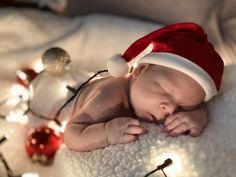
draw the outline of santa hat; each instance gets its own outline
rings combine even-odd
[[[119,77],[128,73],[135,64],[146,63],[160,65],[178,70],[188,75],[200,84],[205,92],[205,101],[207,101],[217,94],[220,87],[224,66],[223,60],[214,49],[213,45],[207,40],[207,36],[201,27],[194,23],[177,23],[161,28],[137,40],[127,49],[123,55],[116,55],[108,61],[107,65],[109,73],[114,76]]]

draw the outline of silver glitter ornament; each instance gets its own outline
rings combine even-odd
[[[71,61],[70,58],[69,54],[64,50],[62,48],[56,47],[52,47],[54,48],[48,48],[50,49],[46,50],[42,56],[42,61],[44,68],[45,71],[53,75],[63,75],[67,73],[70,66]]]

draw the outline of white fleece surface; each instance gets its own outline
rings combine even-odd
[[[209,103],[210,117],[210,121],[209,125],[201,136],[197,138],[193,138],[188,136],[183,136],[176,138],[171,138],[160,132],[161,127],[153,124],[144,124],[150,130],[148,134],[140,137],[138,141],[129,144],[110,146],[104,149],[96,150],[91,152],[83,153],[74,152],[65,147],[62,147],[58,155],[58,159],[62,159],[64,165],[70,177],[141,177],[150,171],[154,169],[168,158],[173,159],[173,164],[166,168],[165,171],[168,177],[235,177],[236,173],[235,164],[236,166],[236,141],[235,137],[236,133],[236,81],[235,76],[236,70],[236,66],[227,66],[225,72],[222,90],[218,96]],[[152,176],[160,177],[164,176],[160,172],[152,175]]]
[[[235,77],[236,69],[236,65],[226,67],[222,86],[222,90],[218,96],[209,103],[210,115],[210,121],[209,125],[201,136],[197,138],[192,138],[187,136],[183,136],[176,138],[170,138],[160,132],[160,127],[152,124],[144,124],[149,128],[149,133],[140,137],[138,141],[129,144],[110,146],[106,148],[85,153],[80,153],[72,151],[63,145],[56,155],[53,166],[45,167],[32,163],[26,155],[24,147],[24,138],[26,129],[25,125],[0,120],[0,136],[8,132],[11,136],[10,139],[0,147],[0,151],[4,154],[10,166],[16,175],[25,172],[36,172],[42,177],[140,177],[154,169],[166,159],[171,157],[173,164],[165,169],[165,171],[168,177],[235,177],[236,173],[236,137],[236,111],[235,107],[236,103],[236,81]],[[49,47],[54,46],[60,46],[66,49],[71,55],[75,68],[81,68],[95,71],[104,68],[107,59],[113,54],[123,52],[131,42],[158,27],[159,25],[117,17],[113,17],[101,15],[95,15],[70,19],[63,17],[56,17],[51,14],[28,10],[1,9],[0,16],[0,65],[3,66],[0,71],[0,79],[1,83],[0,92],[0,99],[7,98],[10,94],[10,89],[14,82],[15,70],[23,66],[32,65],[36,61],[40,59],[42,52]],[[0,177],[7,177],[2,164],[0,162]],[[158,172],[151,176],[163,177],[162,173]],[[6,112],[8,110],[0,109],[1,113]]]

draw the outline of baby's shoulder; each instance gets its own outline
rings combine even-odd
[[[122,99],[123,91],[123,84],[122,79],[118,78],[115,78],[111,77],[100,81],[98,84],[98,86],[95,90],[100,98],[103,98],[104,100],[108,99],[109,100],[113,100],[118,99],[116,100]]]
[[[106,78],[103,78],[96,81],[90,84],[88,88],[85,92],[87,92],[84,100],[84,104],[85,104],[89,101],[98,102],[103,102],[109,104],[111,104],[117,102],[122,102],[122,95],[124,94],[122,88],[123,88],[122,83],[122,79],[110,77]]]

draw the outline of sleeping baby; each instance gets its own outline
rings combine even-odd
[[[140,123],[143,121],[159,124],[163,124],[163,132],[172,137],[183,135],[198,136],[202,133],[208,122],[207,109],[205,103],[218,93],[220,87],[224,66],[223,61],[207,38],[202,28],[196,24],[192,23],[177,23],[159,29],[137,40],[121,55],[115,55],[107,64],[109,76],[93,80],[87,83],[72,100],[70,104],[66,105],[59,116],[68,116],[68,122],[65,129],[64,136],[65,144],[70,148],[76,151],[89,151],[116,144],[129,143],[137,140],[140,135],[148,133],[148,130]]]

